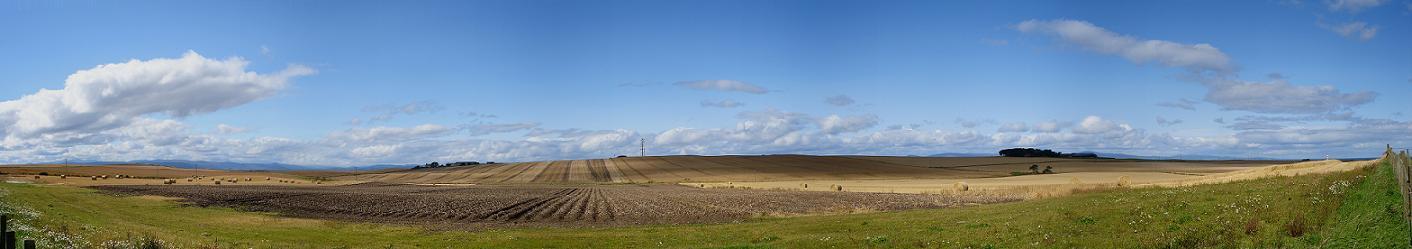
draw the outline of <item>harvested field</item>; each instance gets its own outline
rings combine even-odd
[[[93,188],[117,195],[150,195],[182,198],[193,204],[232,207],[245,210],[275,212],[286,216],[374,222],[472,225],[477,227],[515,225],[559,225],[582,226],[649,224],[713,223],[737,221],[753,217],[897,210],[946,207],[970,203],[990,203],[1020,200],[1006,197],[961,197],[937,195],[791,191],[772,191],[729,189],[705,189],[674,185],[629,185],[427,186],[370,183],[329,187],[253,186],[98,186]]]
[[[410,170],[343,176],[339,180],[409,183],[660,183],[683,182],[749,182],[754,181],[948,179],[988,178],[1010,176],[1012,172],[1025,172],[1030,165],[1052,166],[1060,173],[1097,172],[1142,172],[1184,174],[1205,174],[1226,172],[1285,163],[1281,161],[1183,161],[1104,159],[975,157],[971,158],[941,157],[829,156],[785,155],[762,156],[660,156],[517,163]]]
[[[819,191],[835,191],[831,186],[844,186],[844,191],[857,192],[900,193],[954,193],[958,183],[965,183],[968,192],[981,192],[996,193],[1014,196],[1042,197],[1066,195],[1075,190],[1111,187],[1123,184],[1129,186],[1184,186],[1230,182],[1276,176],[1294,176],[1298,175],[1348,171],[1371,166],[1375,161],[1363,161],[1345,162],[1334,160],[1326,160],[1255,167],[1241,166],[1239,170],[1216,173],[1207,173],[1223,166],[1181,168],[1170,162],[1149,162],[1143,167],[1118,172],[1121,168],[1106,169],[1101,166],[1077,166],[1088,171],[1071,173],[1045,174],[984,178],[851,180],[793,180],[738,182],[722,183],[718,182],[682,183],[682,185],[712,188],[741,187],[756,189]],[[1149,170],[1172,170],[1159,172]]]

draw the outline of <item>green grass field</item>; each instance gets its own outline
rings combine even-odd
[[[173,248],[537,248],[827,248],[1178,248],[1213,247],[1278,248],[1406,248],[1409,231],[1400,216],[1402,204],[1390,166],[1382,166],[1351,172],[1271,178],[1222,184],[1177,188],[1112,189],[1023,202],[944,209],[858,214],[759,219],[729,224],[627,227],[606,229],[530,228],[477,231],[430,230],[414,226],[354,223],[285,218],[271,214],[243,212],[222,208],[200,208],[148,197],[113,197],[82,188],[0,183],[4,212],[19,215],[23,238],[38,238],[42,245],[73,245],[80,248],[132,248],[155,241]]]

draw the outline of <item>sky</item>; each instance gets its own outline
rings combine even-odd
[[[0,1],[0,163],[96,160],[170,159],[344,166],[439,161],[522,161],[635,155],[643,144],[650,155],[793,154],[928,155],[942,153],[993,153],[1003,148],[1028,147],[1159,156],[1196,155],[1287,158],[1371,157],[1388,145],[1412,148],[1412,65],[1412,0],[1154,1],[382,1]]]

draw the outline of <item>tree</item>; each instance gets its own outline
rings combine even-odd
[[[1029,168],[1033,173],[1040,173],[1039,166],[1037,165],[1032,164]]]
[[[1054,174],[1053,167],[1051,166],[1045,166],[1045,168],[1042,173],[1045,174]]]

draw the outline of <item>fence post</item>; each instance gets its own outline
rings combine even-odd
[[[0,248],[3,248],[5,244],[11,244],[7,236],[8,232],[8,223],[9,219],[8,214],[0,214]]]
[[[16,239],[16,232],[14,231],[8,231],[4,233],[4,237],[6,237],[5,249],[15,249],[16,247],[16,243],[18,242]]]

